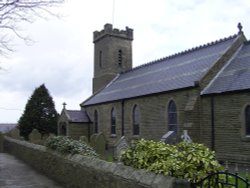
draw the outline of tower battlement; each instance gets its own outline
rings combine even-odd
[[[100,31],[96,31],[92,34],[94,34],[93,39],[93,41],[94,43],[107,35],[112,35],[112,36],[125,39],[130,40],[132,41],[133,39],[133,29],[132,29],[128,27],[126,27],[126,30],[121,30],[114,28],[113,28],[112,24],[105,24],[104,27],[104,29]]]

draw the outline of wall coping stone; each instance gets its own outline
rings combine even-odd
[[[5,150],[28,163],[36,169],[41,171],[50,177],[51,174],[54,174],[52,178],[60,183],[62,183],[68,187],[88,187],[90,182],[97,183],[92,187],[97,187],[101,184],[103,188],[126,188],[130,186],[144,188],[179,188],[183,187],[189,188],[189,183],[184,180],[179,180],[173,177],[165,176],[161,174],[157,174],[141,169],[135,169],[131,167],[123,165],[122,163],[117,163],[107,162],[103,160],[97,158],[93,158],[76,154],[77,155],[63,155],[57,152],[48,149],[44,146],[33,144],[26,141],[18,140],[5,136],[4,141]],[[50,163],[49,159],[53,162],[58,161],[66,163],[62,165],[64,170],[63,172],[58,172],[58,166],[54,165],[55,166],[51,165],[47,167],[43,166],[41,167],[36,165],[44,164],[42,165],[49,165]],[[42,153],[45,157],[45,162],[40,161],[38,162],[36,161],[35,164],[29,163],[29,153],[38,153],[31,158],[34,160],[42,160],[44,159],[40,157],[36,157],[41,155]],[[79,185],[78,182],[72,182],[72,178],[76,179],[76,175],[79,180]],[[84,177],[84,173],[87,177]]]

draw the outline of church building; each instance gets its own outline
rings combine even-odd
[[[127,27],[123,30],[114,29],[111,24],[106,24],[103,30],[94,32],[94,62],[93,95],[80,104],[81,110],[68,110],[64,107],[58,123],[58,134],[70,136],[76,139],[83,135],[90,139],[92,134],[103,133],[107,142],[107,147],[112,148],[121,137],[125,136],[129,141],[142,138],[160,140],[166,135],[173,135],[175,142],[179,141],[185,129],[193,142],[203,143],[215,151],[218,159],[250,164],[250,43],[244,35],[241,24],[237,25],[239,30],[237,34],[177,53],[149,63],[133,68],[132,63],[132,52],[133,30]]]

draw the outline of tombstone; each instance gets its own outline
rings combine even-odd
[[[176,132],[174,131],[169,131],[164,135],[162,136],[161,141],[167,144],[175,144],[177,141],[176,136]]]
[[[192,141],[192,140],[188,134],[188,130],[183,130],[183,135],[181,135],[181,139],[185,142],[191,143]]]
[[[35,141],[41,140],[41,135],[37,129],[33,129],[29,136],[30,143],[31,142],[37,142]]]
[[[96,142],[96,138],[98,134],[92,134],[90,138],[90,146],[94,148],[95,148]]]
[[[99,133],[99,135],[98,133],[95,139],[95,149],[98,154],[103,155],[105,154],[106,146],[106,139],[103,133]]]
[[[125,137],[126,136],[122,136],[115,145],[114,152],[114,158],[119,161],[121,160],[121,156],[122,152],[128,148],[129,146],[129,145]]]
[[[80,136],[79,141],[86,143],[88,143],[88,140],[86,136]]]
[[[18,128],[15,128],[10,131],[8,133],[9,136],[16,139],[20,139],[20,132]]]

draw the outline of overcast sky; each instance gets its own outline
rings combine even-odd
[[[23,31],[36,42],[31,46],[27,46],[20,40],[15,40],[15,46],[16,52],[10,55],[8,59],[1,60],[0,66],[5,69],[0,71],[0,123],[16,123],[23,112],[25,105],[35,88],[44,83],[50,92],[53,98],[58,112],[61,112],[63,102],[67,102],[67,109],[80,109],[79,104],[91,95],[93,70],[93,31],[103,29],[104,24],[112,22],[115,28],[123,29],[127,26],[134,29],[133,54],[133,67],[137,66],[169,55],[235,34],[238,32],[237,26],[238,22],[242,22],[244,34],[249,40],[250,36],[250,4],[249,0],[183,0],[179,1],[175,0],[115,0],[115,4],[112,0],[68,0],[64,5],[55,10],[64,16],[61,19],[53,18],[46,20],[37,19],[35,23],[31,24],[23,24]]]

